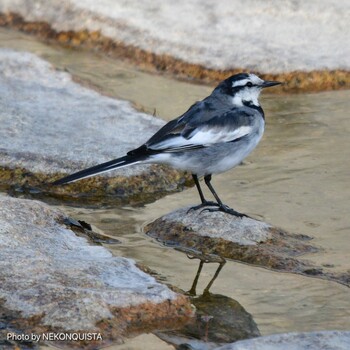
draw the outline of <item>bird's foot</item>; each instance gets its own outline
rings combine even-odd
[[[245,217],[250,218],[248,215],[241,213],[238,212],[231,208],[226,205],[222,204],[222,205],[217,204],[218,207],[216,208],[204,208],[201,212],[205,211],[214,212],[220,211],[237,217],[241,218]]]
[[[210,207],[219,207],[219,204],[215,202],[210,201],[206,201],[202,203],[201,204],[190,208],[187,212],[188,213],[193,210],[196,210],[204,208],[209,206]]]

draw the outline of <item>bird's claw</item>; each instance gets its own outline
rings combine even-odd
[[[192,207],[188,209],[187,214],[193,210],[195,211],[202,208],[209,206],[212,206],[219,207],[219,204],[215,202],[207,201],[203,203],[202,203],[199,205]],[[200,212],[201,213],[203,210]]]
[[[220,211],[237,217],[241,218],[245,217],[250,218],[248,215],[241,213],[240,213],[229,207],[225,205],[218,205],[218,208],[204,208],[200,213],[205,212],[203,211],[214,212]]]

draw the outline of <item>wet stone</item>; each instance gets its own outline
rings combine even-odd
[[[137,111],[127,102],[110,98],[83,87],[73,81],[69,73],[56,71],[50,64],[34,55],[29,53],[0,49],[0,121],[1,125],[0,132],[1,145],[0,152],[0,185],[2,189],[14,188],[18,192],[25,192],[35,196],[47,194],[65,199],[83,200],[83,202],[120,199],[129,202],[147,201],[168,191],[173,191],[184,184],[185,178],[183,174],[167,167],[152,165],[137,165],[121,169],[64,186],[50,186],[49,183],[63,176],[96,164],[123,156],[128,151],[140,145],[165,123],[161,120]]]
[[[90,245],[84,237],[79,237],[64,223],[67,219],[63,213],[37,201],[18,199],[0,195],[0,285],[1,335],[11,332],[27,334],[41,334],[49,332],[77,333],[82,334],[97,333],[101,334],[102,339],[91,339],[85,341],[67,343],[69,347],[94,348],[114,342],[119,342],[132,331],[132,335],[159,328],[166,329],[175,325],[181,325],[192,316],[192,309],[188,298],[172,291],[138,268],[132,260],[114,256],[102,246]]]
[[[340,331],[319,331],[321,332],[298,333],[277,334],[248,340],[240,341],[232,344],[228,344],[215,349],[218,350],[253,350],[257,349],[262,350],[278,350],[282,349],[287,350],[344,350],[349,348],[350,342],[350,332]]]
[[[302,257],[303,254],[316,252],[320,250],[310,243],[311,237],[301,234],[290,233],[261,221],[246,217],[240,218],[221,212],[212,212],[197,210],[189,210],[191,207],[185,207],[167,214],[144,227],[145,233],[166,245],[170,246],[190,255],[194,252],[197,256],[202,254],[204,261],[206,256],[215,255],[225,258],[244,262],[277,270],[297,273],[309,276],[330,279],[348,285],[344,276],[324,273],[322,267],[316,266]]]
[[[218,294],[206,293],[190,300],[196,308],[196,317],[182,328],[175,331],[157,332],[157,335],[162,339],[172,344],[178,348],[181,346],[190,345],[192,349],[196,349],[207,350],[215,348],[221,344],[229,343],[244,339],[260,336],[260,333],[256,324],[251,315],[235,300],[226,296]]]

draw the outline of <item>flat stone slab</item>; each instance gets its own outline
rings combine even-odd
[[[94,341],[68,343],[69,346],[86,346],[83,348],[95,348],[121,339],[132,330],[133,334],[158,327],[162,328],[182,322],[192,315],[189,298],[172,291],[138,268],[132,260],[120,257],[115,257],[104,247],[90,245],[85,238],[76,236],[64,223],[66,218],[63,213],[40,202],[13,198],[0,195],[0,289],[1,315],[6,324],[1,324],[1,334],[12,332],[22,334],[41,334],[49,332],[74,333],[86,334],[91,332],[100,334],[102,338]]]
[[[301,234],[290,233],[266,223],[246,217],[240,218],[221,212],[213,212],[188,210],[192,207],[186,207],[167,214],[144,227],[145,233],[168,246],[171,246],[191,255],[193,253],[197,256],[202,254],[204,260],[211,259],[211,254],[226,258],[278,270],[297,273],[309,276],[331,279],[350,287],[349,275],[324,273],[321,267],[301,258],[302,254],[316,252],[320,249],[310,244],[311,237]]]
[[[124,155],[128,151],[143,143],[164,124],[162,120],[136,111],[128,102],[114,99],[101,95],[74,82],[68,73],[56,71],[50,64],[34,55],[29,53],[0,49],[0,124],[0,186],[15,186],[32,190],[45,192],[77,198],[84,197],[84,202],[90,197],[95,199],[104,196],[118,197],[127,201],[137,198],[141,195],[145,198],[154,194],[175,190],[180,182],[184,183],[184,176],[172,169],[165,167],[145,165],[132,166],[74,183],[68,186],[52,187],[47,184],[62,176]]]
[[[149,2],[141,2],[134,0],[126,2],[118,2],[107,0],[101,2],[82,0],[72,0],[63,6],[60,0],[18,0],[0,2],[0,12],[5,13],[11,12],[21,15],[26,21],[46,22],[57,31],[81,31],[100,32],[103,36],[128,45],[135,46],[158,55],[169,55],[183,61],[217,70],[227,70],[235,68],[252,70],[264,73],[277,73],[298,71],[350,69],[350,47],[348,34],[346,30],[349,20],[350,6],[348,1],[344,0],[327,2],[327,11],[325,11],[323,2],[310,2],[290,0],[282,2],[275,0],[264,2],[243,2],[239,0],[214,2],[207,0],[191,0],[186,3],[160,0]]]
[[[215,348],[215,350],[278,350],[282,349],[286,350],[344,350],[349,349],[350,345],[350,332],[344,331],[319,331],[321,332],[298,333],[276,334],[247,340],[239,341],[235,343],[225,345],[221,347]]]

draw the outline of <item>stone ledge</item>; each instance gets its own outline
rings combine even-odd
[[[61,30],[55,29],[51,24],[44,20],[37,21],[25,19],[22,15],[16,12],[4,13],[0,13],[0,26],[11,28],[35,35],[43,39],[53,40],[70,47],[79,47],[102,51],[115,58],[127,60],[145,70],[153,72],[154,71],[173,74],[178,78],[195,80],[199,82],[211,83],[214,85],[231,75],[247,70],[252,71],[252,69],[242,66],[227,69],[213,69],[201,64],[190,63],[184,60],[168,54],[157,54],[149,50],[143,49],[131,44],[126,44],[121,41],[109,37],[102,34],[100,30],[91,30],[87,29],[79,30]],[[276,89],[271,90],[270,93],[293,92],[314,92],[331,90],[350,89],[350,74],[349,70],[341,69],[322,69],[315,67],[305,71],[301,70],[294,70],[276,73],[268,73],[255,69],[253,70],[266,80],[272,80],[283,81],[284,85]]]
[[[85,238],[78,237],[62,223],[65,218],[63,213],[39,202],[12,198],[0,195],[0,252],[2,258],[0,262],[0,298],[3,308],[5,324],[2,329],[15,329],[22,333],[69,332],[79,333],[100,332],[104,342],[88,342],[85,348],[93,348],[121,340],[130,333],[135,334],[148,330],[171,327],[175,324],[181,324],[192,317],[192,309],[188,298],[172,291],[138,268],[132,260],[120,257],[113,257],[109,251],[101,246],[93,246],[88,244]],[[75,342],[67,345],[79,347],[83,344]]]
[[[1,142],[0,157],[0,186],[5,189],[13,187],[20,191],[56,196],[61,198],[88,201],[95,201],[110,197],[124,202],[139,201],[141,196],[146,200],[157,198],[167,192],[175,191],[184,186],[187,178],[184,174],[164,166],[148,165],[137,165],[124,168],[66,186],[49,186],[50,182],[64,175],[125,155],[127,151],[137,147],[165,124],[162,120],[136,111],[128,102],[110,98],[83,87],[74,82],[68,73],[56,71],[49,63],[29,53],[0,49],[0,90],[2,98],[0,117],[1,126],[0,133]]]

